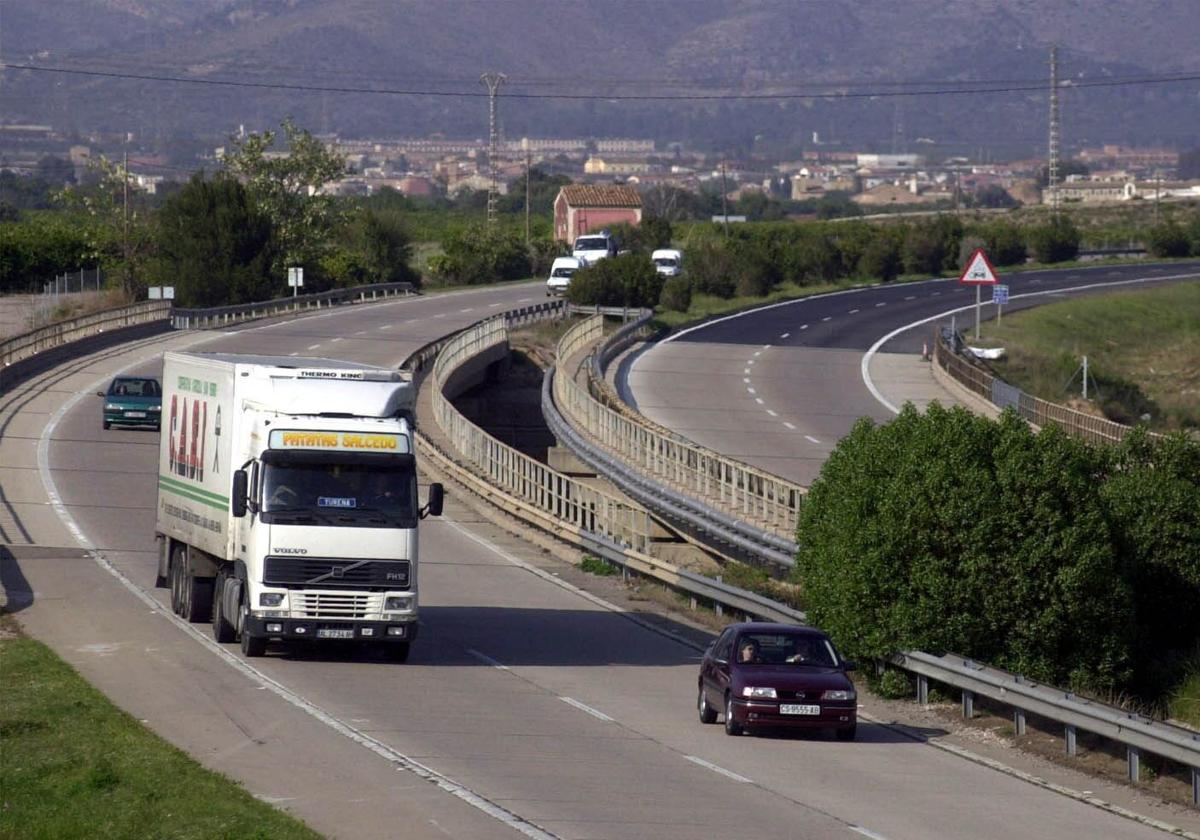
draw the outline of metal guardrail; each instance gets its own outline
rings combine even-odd
[[[665,435],[600,403],[568,372],[554,378],[554,402],[577,427],[606,450],[621,454],[622,460],[638,472],[692,497],[711,501],[757,528],[791,545],[804,487],[744,464],[675,436]],[[569,330],[560,341],[558,351],[559,365],[602,336],[603,321],[601,316],[594,316]]]
[[[171,306],[169,301],[151,301],[95,312],[69,320],[49,325],[12,337],[0,343],[0,366],[6,367],[42,352],[116,328],[164,320],[169,317]]]
[[[953,351],[945,334],[940,330],[935,334],[933,360],[948,375],[965,388],[988,401],[999,409],[1012,407],[1022,419],[1039,427],[1055,422],[1070,434],[1095,443],[1110,443],[1119,442],[1132,431],[1132,427],[1082,412],[1032,396],[1007,383]],[[1155,433],[1149,433],[1153,437],[1161,437]]]
[[[415,288],[410,282],[367,285],[239,305],[198,309],[175,309],[172,314],[172,326],[178,330],[219,328],[234,323],[302,311],[351,303],[363,302],[393,295],[407,295],[415,293]]]
[[[890,658],[890,663],[917,675],[918,702],[925,704],[928,698],[928,679],[961,689],[964,716],[973,717],[975,695],[983,696],[1014,708],[1014,729],[1018,735],[1025,734],[1025,714],[1034,714],[1063,724],[1067,755],[1075,756],[1077,729],[1093,733],[1126,746],[1128,775],[1132,782],[1139,779],[1141,750],[1160,756],[1190,767],[1194,805],[1200,805],[1200,733],[1103,704],[1048,685],[1043,685],[955,654],[936,655],[919,652],[906,652]]]

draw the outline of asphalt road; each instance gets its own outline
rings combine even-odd
[[[231,645],[217,646],[202,626],[189,631],[168,613],[166,591],[154,589],[155,433],[100,429],[98,384],[121,369],[154,372],[163,346],[149,343],[89,361],[0,401],[3,555],[0,579],[21,620],[131,713],[208,764],[243,781],[253,793],[293,811],[327,834],[342,837],[500,836],[520,830],[573,838],[734,836],[923,838],[1154,838],[1155,830],[900,736],[888,728],[861,723],[859,742],[845,745],[826,735],[785,738],[732,737],[695,721],[696,651],[538,573],[514,554],[475,536],[454,516],[422,524],[422,631],[406,666],[330,649],[322,653],[280,650],[249,662]],[[365,306],[208,337],[206,350],[330,356],[391,365],[433,337],[542,291],[530,286]],[[57,491],[58,509],[42,487],[43,467]],[[60,524],[59,511],[74,523],[75,533]]]
[[[836,444],[862,416],[882,423],[895,415],[870,392],[862,376],[862,356],[881,339],[900,331],[877,349],[881,380],[876,383],[898,407],[909,395],[919,400],[923,392],[899,378],[912,374],[923,347],[938,325],[950,326],[953,316],[959,329],[974,328],[974,289],[943,279],[911,283],[876,286],[788,302],[721,319],[682,332],[647,349],[626,366],[620,390],[646,416],[697,443],[805,485],[813,481]],[[1139,265],[1027,272],[1000,277],[1010,288],[1011,304],[1003,310],[1009,312],[1055,300],[1065,294],[1087,294],[1142,286],[1147,283],[1200,272],[1200,262]],[[986,302],[983,317],[992,317],[995,307]],[[990,289],[983,288],[983,300],[991,301]]]

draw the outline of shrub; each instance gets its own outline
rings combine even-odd
[[[583,305],[653,307],[658,304],[664,280],[646,256],[630,253],[604,259],[575,273],[567,290],[567,298],[572,303]]]
[[[665,280],[659,302],[660,306],[668,310],[685,312],[690,308],[692,291],[690,281],[686,275],[678,275]]]
[[[429,271],[434,278],[449,285],[476,285],[523,278],[531,275],[530,257],[523,240],[515,231],[500,230],[486,225],[476,225],[463,230],[449,233],[442,243],[444,253],[429,259]]]
[[[1187,232],[1179,225],[1169,222],[1153,226],[1147,234],[1146,248],[1152,256],[1165,258],[1176,257],[1186,257],[1189,253],[1191,244]]]
[[[867,245],[858,262],[858,273],[861,277],[889,282],[899,276],[902,266],[900,246],[893,232],[880,230],[877,234]]]
[[[1028,235],[1028,247],[1037,262],[1048,264],[1072,260],[1078,256],[1081,234],[1066,217],[1060,217],[1048,224],[1030,229]]]
[[[687,274],[691,278],[692,292],[711,295],[725,299],[732,297],[736,289],[736,261],[727,240],[709,239],[697,243],[689,249],[687,256]]]
[[[984,243],[984,247],[993,265],[1004,266],[1024,264],[1027,257],[1025,242],[1019,229],[1014,225],[1007,223],[1001,222],[984,227],[981,232]]]

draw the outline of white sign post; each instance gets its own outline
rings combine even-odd
[[[298,289],[303,286],[303,267],[288,267],[288,285],[293,288],[293,295],[295,298],[298,294]]]
[[[968,262],[959,280],[960,284],[975,285],[976,289],[976,316],[975,337],[977,341],[980,337],[981,303],[981,285],[998,285],[998,279],[983,249],[975,250]]]

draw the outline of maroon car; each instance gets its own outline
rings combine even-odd
[[[853,664],[842,659],[825,633],[812,628],[783,624],[748,622],[729,626],[707,650],[701,662],[698,690],[698,712],[701,723],[712,724],[723,711],[726,732],[732,736],[754,728],[778,728],[833,729],[840,740],[853,740],[856,734],[857,698],[855,689],[846,672],[855,669]]]

